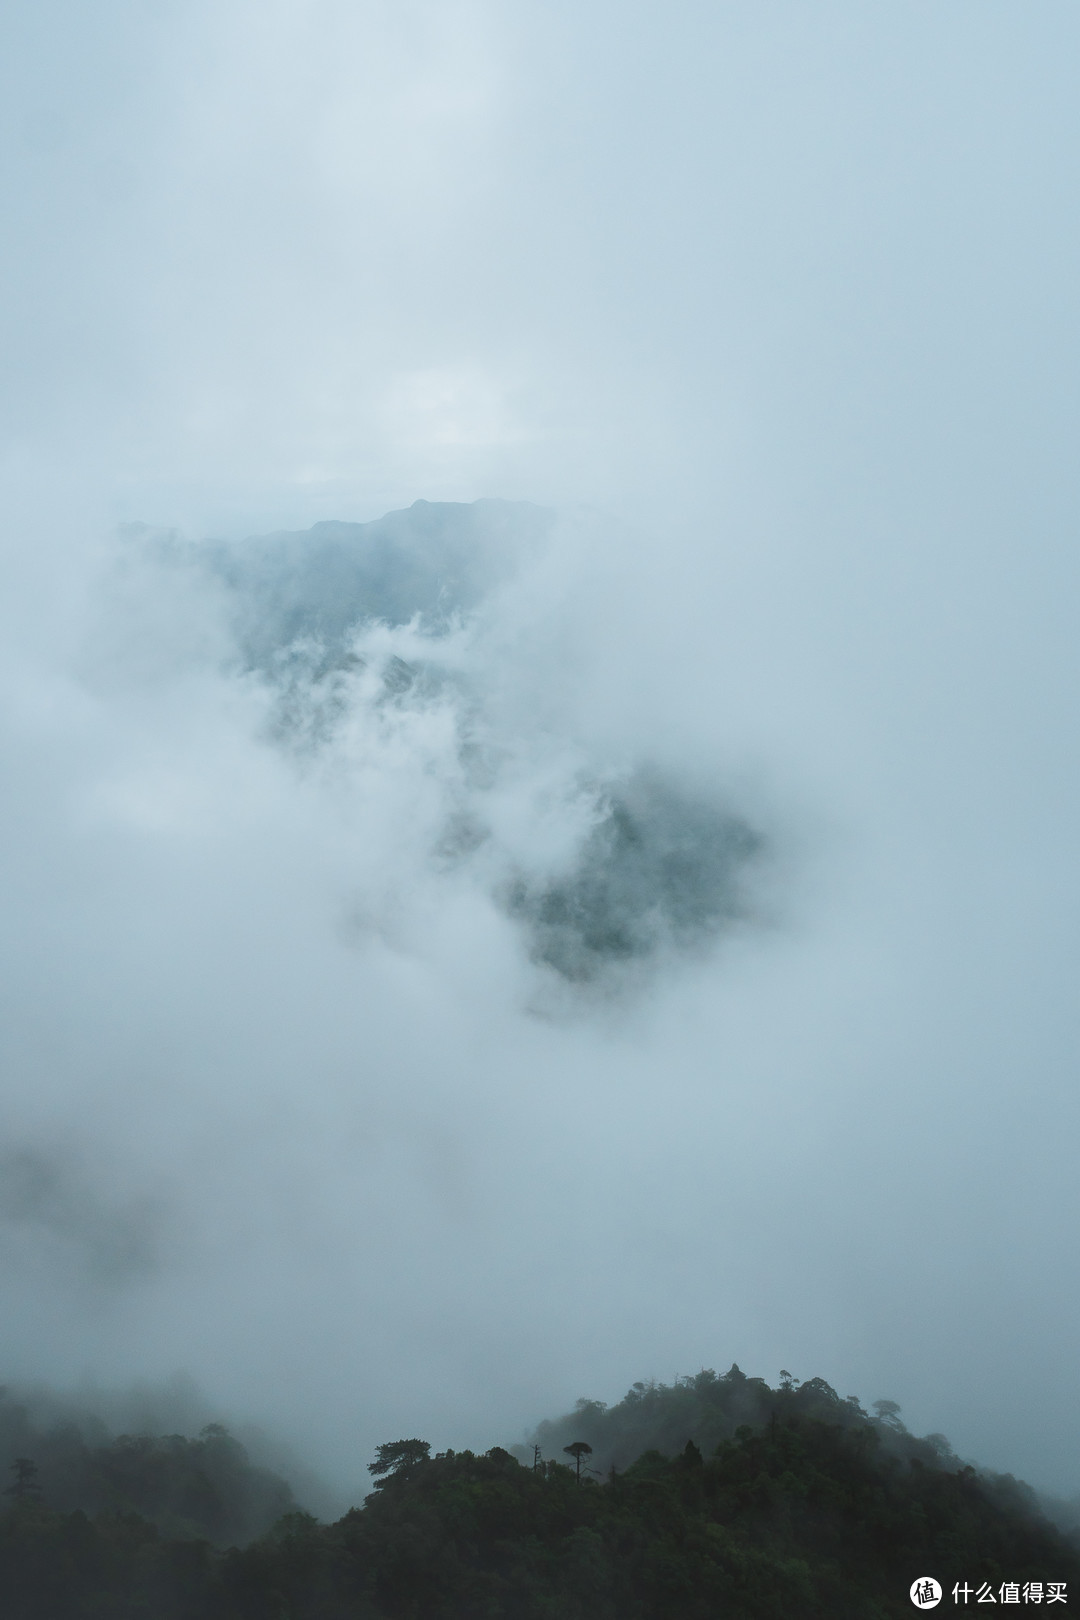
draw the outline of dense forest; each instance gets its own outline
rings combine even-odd
[[[776,1389],[733,1368],[661,1385],[636,1385],[615,1408],[584,1400],[570,1417],[542,1425],[529,1449],[437,1454],[419,1438],[387,1442],[370,1465],[374,1488],[363,1504],[329,1525],[297,1507],[285,1482],[249,1461],[240,1443],[215,1424],[196,1437],[86,1437],[73,1422],[39,1430],[15,1402],[0,1402],[0,1440],[18,1443],[0,1517],[0,1613],[8,1620],[577,1620],[733,1620],[825,1616],[869,1620],[912,1613],[909,1589],[916,1577],[931,1575],[961,1603],[1044,1603],[1065,1614],[1080,1581],[1080,1542],[1051,1523],[1028,1487],[961,1464],[940,1435],[919,1440],[906,1432],[894,1403],[879,1401],[872,1416],[816,1378],[801,1384],[785,1373]]]

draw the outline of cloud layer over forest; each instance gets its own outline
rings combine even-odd
[[[61,1385],[194,1376],[216,1409],[272,1426],[346,1484],[381,1440],[420,1432],[437,1447],[512,1441],[554,1410],[731,1360],[900,1401],[911,1427],[1061,1492],[1075,1491],[1077,918],[1076,223],[1073,7],[777,5],[362,4],[316,1],[9,7],[0,40],[6,236],[0,390],[0,756],[3,772],[0,1161],[1,1375]]]

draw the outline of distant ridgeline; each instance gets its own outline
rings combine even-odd
[[[305,661],[318,673],[354,666],[356,631],[375,622],[398,628],[414,622],[434,641],[475,612],[492,590],[512,578],[524,560],[538,551],[554,522],[554,513],[525,502],[481,500],[471,504],[420,502],[367,523],[324,521],[305,531],[281,532],[230,543],[214,541],[198,548],[235,594],[235,624],[242,653],[249,665],[277,679],[292,664]]]
[[[960,1465],[940,1435],[921,1441],[906,1433],[893,1403],[879,1401],[875,1418],[816,1378],[800,1385],[785,1373],[777,1390],[735,1368],[721,1378],[708,1371],[670,1386],[637,1385],[616,1408],[582,1401],[572,1417],[542,1426],[523,1463],[503,1449],[437,1455],[419,1438],[386,1443],[369,1466],[376,1486],[362,1506],[330,1526],[294,1509],[249,1545],[223,1548],[196,1534],[192,1512],[183,1533],[136,1501],[187,1501],[218,1492],[214,1530],[252,1510],[229,1505],[230,1488],[249,1503],[252,1484],[233,1449],[230,1475],[215,1459],[226,1436],[216,1428],[191,1445],[143,1441],[143,1452],[168,1458],[147,1497],[146,1481],[99,1506],[103,1460],[78,1475],[95,1499],[71,1510],[73,1478],[55,1466],[70,1436],[40,1468],[32,1456],[16,1457],[0,1527],[0,1613],[8,1620],[626,1620],[883,1620],[912,1614],[910,1587],[921,1576],[941,1583],[947,1608],[981,1602],[1041,1604],[1065,1614],[1080,1592],[1080,1544],[1047,1521],[1028,1487]],[[643,1436],[654,1444],[624,1466],[602,1466],[604,1457],[630,1457]],[[21,1433],[47,1456],[49,1436]],[[113,1442],[117,1455],[141,1443]]]
[[[456,754],[448,781],[445,825],[429,853],[443,869],[479,861],[492,899],[525,931],[530,957],[565,984],[594,984],[647,964],[665,950],[692,951],[752,910],[747,883],[754,861],[765,852],[762,834],[700,784],[677,781],[644,760],[614,769],[603,760],[558,766],[570,776],[554,782],[547,767],[536,776],[536,793],[575,807],[579,834],[573,849],[538,865],[533,847],[519,849],[496,835],[492,806],[508,776],[520,785],[523,759],[539,744],[518,719],[512,735],[500,730],[489,699],[498,680],[477,627],[498,615],[498,594],[543,552],[556,515],[529,503],[483,500],[470,504],[419,502],[369,523],[323,522],[306,531],[166,548],[224,586],[238,670],[261,682],[273,698],[272,731],[281,746],[315,753],[333,746],[359,712],[386,725],[437,706],[452,717]]]
[[[534,1444],[547,1456],[557,1455],[570,1440],[585,1440],[592,1447],[591,1465],[606,1474],[611,1467],[622,1470],[650,1450],[672,1455],[690,1440],[707,1455],[744,1425],[760,1428],[772,1421],[774,1413],[783,1411],[845,1427],[872,1425],[884,1449],[906,1460],[913,1458],[925,1465],[960,1465],[943,1434],[919,1439],[909,1433],[899,1417],[900,1408],[890,1401],[878,1401],[871,1417],[855,1397],[841,1398],[823,1379],[815,1378],[800,1383],[782,1370],[780,1387],[773,1391],[762,1377],[747,1377],[735,1364],[723,1377],[708,1369],[670,1385],[637,1383],[616,1406],[582,1398],[571,1414],[541,1424],[527,1446],[513,1448],[520,1461],[532,1460]]]

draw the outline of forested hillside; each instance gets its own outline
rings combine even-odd
[[[907,1459],[916,1458],[926,1465],[958,1463],[945,1436],[936,1434],[920,1439],[908,1433],[895,1402],[879,1400],[870,1415],[855,1396],[842,1398],[825,1380],[815,1377],[802,1383],[783,1370],[778,1389],[772,1389],[763,1378],[746,1376],[736,1364],[720,1377],[711,1368],[674,1381],[673,1385],[636,1383],[619,1403],[610,1407],[600,1401],[581,1399],[570,1414],[541,1424],[530,1442],[545,1455],[559,1455],[565,1444],[582,1439],[592,1447],[591,1466],[605,1474],[613,1466],[621,1471],[648,1449],[673,1455],[691,1439],[707,1456],[742,1425],[761,1426],[778,1414],[810,1417],[847,1428],[871,1424],[885,1450]],[[513,1448],[520,1461],[532,1461],[535,1453],[528,1446]]]
[[[39,1501],[61,1515],[79,1510],[91,1517],[135,1514],[169,1538],[204,1539],[222,1547],[253,1540],[296,1506],[291,1486],[274,1472],[251,1462],[243,1445],[220,1424],[208,1424],[195,1436],[142,1433],[113,1435],[101,1419],[79,1407],[44,1412],[0,1389],[0,1462],[11,1462],[14,1478],[5,1498],[24,1507]]]
[[[1078,1547],[1040,1515],[1034,1494],[1014,1481],[986,1477],[959,1463],[940,1436],[921,1441],[905,1433],[893,1404],[882,1401],[875,1419],[815,1378],[800,1386],[786,1374],[778,1390],[733,1368],[722,1378],[707,1372],[668,1387],[639,1385],[615,1408],[582,1401],[573,1418],[546,1425],[528,1464],[503,1449],[433,1455],[422,1439],[386,1443],[370,1466],[376,1486],[363,1504],[329,1526],[293,1509],[253,1541],[241,1526],[288,1493],[284,1483],[250,1466],[238,1444],[217,1427],[196,1440],[123,1438],[95,1449],[53,1434],[40,1467],[32,1456],[15,1459],[0,1527],[0,1613],[11,1620],[578,1620],[758,1620],[823,1616],[868,1620],[912,1613],[908,1590],[914,1578],[931,1574],[945,1586],[1011,1603],[1013,1589],[1066,1611],[1080,1578]],[[653,1442],[620,1464],[642,1439]]]

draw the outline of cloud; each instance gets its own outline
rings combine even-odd
[[[612,968],[648,959],[667,945],[683,949],[701,944],[725,924],[748,915],[745,865],[761,852],[763,839],[752,827],[718,805],[688,799],[665,780],[642,770],[624,782],[608,788],[595,804],[594,821],[568,869],[541,882],[518,878],[505,896],[512,915],[522,918],[532,930],[532,955],[569,981],[593,981]]]
[[[543,726],[506,730],[492,707],[492,690],[506,677],[528,683],[528,645],[503,646],[503,621],[544,560],[556,514],[526,503],[484,500],[469,505],[421,502],[365,525],[323,521],[310,531],[195,545],[131,529],[128,541],[144,548],[144,564],[206,580],[209,603],[215,587],[225,587],[224,612],[235,639],[222,667],[257,680],[270,705],[268,732],[280,746],[345,781],[363,772],[371,791],[386,792],[380,777],[421,773],[439,789],[420,825],[407,879],[475,876],[490,899],[526,933],[528,957],[570,985],[641,986],[641,969],[677,952],[701,948],[720,930],[754,913],[749,869],[764,856],[764,835],[704,788],[683,785],[649,762],[606,760],[575,737],[572,702]],[[374,919],[378,909],[369,896],[352,913]],[[589,647],[580,644],[572,654],[587,671]]]
[[[67,1273],[92,1285],[113,1287],[141,1280],[157,1267],[157,1232],[162,1211],[152,1199],[118,1204],[114,1194],[100,1188],[64,1154],[33,1148],[8,1148],[0,1157],[0,1223],[5,1235],[9,1262],[37,1264],[59,1263]]]
[[[1061,1280],[1074,1268],[1077,1014],[1076,530],[1075,11],[1067,7],[642,6],[221,0],[177,9],[110,0],[98,8],[9,6],[0,54],[4,216],[0,652],[2,1110],[18,1219],[5,1222],[4,1376],[158,1378],[187,1365],[221,1408],[275,1415],[344,1479],[396,1432],[454,1445],[508,1440],[574,1399],[731,1360],[900,1401],[914,1428],[946,1431],[961,1453],[1075,1490],[1077,1312]],[[87,1287],[148,1210],[148,1265]],[[533,538],[477,516],[477,499],[536,504]],[[473,513],[435,556],[415,501]]]

